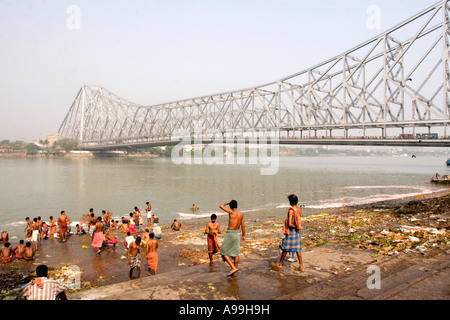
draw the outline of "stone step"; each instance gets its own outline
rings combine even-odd
[[[284,264],[282,271],[274,271],[270,266],[270,261],[274,261],[276,256],[245,255],[241,259],[236,276],[228,277],[229,268],[226,263],[216,262],[214,266],[203,264],[151,276],[145,274],[146,269],[142,267],[141,278],[129,281],[67,294],[70,300],[92,300],[96,299],[117,300],[143,299],[160,300],[328,300],[351,299],[370,300],[385,299],[389,300],[400,299],[428,299],[449,297],[447,286],[449,277],[448,267],[450,250],[442,251],[437,254],[424,257],[419,254],[403,254],[393,257],[383,257],[377,260],[366,259],[365,263],[356,263],[352,269],[345,269],[345,260],[365,257],[324,247],[304,252],[304,265],[307,272],[303,273],[294,270],[288,262]],[[374,265],[380,268],[381,289],[367,289],[367,280],[372,274],[367,272],[367,268]],[[332,269],[341,270],[336,275]],[[324,261],[324,257],[331,260]]]
[[[446,295],[448,296],[449,292],[446,281],[448,285],[448,268],[449,264],[448,255],[440,255],[440,256],[426,260],[416,265],[413,265],[404,270],[396,272],[381,280],[381,290],[370,290],[366,288],[359,291],[357,294],[365,299],[382,300],[404,299],[409,300],[417,300],[415,299],[426,300],[433,299],[433,296],[439,296],[441,298]],[[439,278],[445,281],[435,281]]]
[[[278,297],[276,299],[309,300],[351,300],[355,299],[364,300],[421,299],[433,299],[434,296],[441,300],[443,296],[450,296],[447,287],[449,273],[448,269],[449,261],[447,251],[436,256],[428,258],[423,258],[420,256],[413,257],[413,254],[404,255],[382,259],[374,263],[364,265],[348,274],[347,276],[332,277],[328,279],[299,292]],[[373,273],[367,273],[367,269],[371,264],[380,267],[380,289],[369,289],[367,285],[367,280]],[[424,289],[425,283],[429,286]]]

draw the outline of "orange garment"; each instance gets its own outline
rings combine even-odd
[[[52,235],[56,233],[56,225],[52,225],[50,229],[50,233],[48,234]]]
[[[147,255],[148,268],[157,271],[158,263],[158,255],[156,251],[152,251],[154,252],[148,252]]]

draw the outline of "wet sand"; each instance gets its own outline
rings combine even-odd
[[[36,251],[36,255],[34,261],[26,261],[22,259],[15,259],[10,263],[0,265],[0,271],[2,274],[14,269],[24,274],[33,272],[38,265],[45,264],[54,269],[59,269],[72,266],[79,268],[82,272],[81,278],[82,288],[86,288],[126,281],[128,280],[128,273],[129,269],[128,260],[123,258],[127,255],[123,242],[125,237],[120,230],[113,230],[110,232],[118,238],[118,242],[115,247],[109,245],[109,250],[105,247],[102,248],[102,252],[98,255],[96,253],[97,249],[91,246],[92,237],[88,235],[72,235],[68,238],[67,242],[63,243],[58,239],[43,239],[40,248]],[[169,246],[166,237],[160,241],[159,247],[160,257],[160,273],[167,272],[179,267],[178,263],[183,263],[182,259],[176,257],[175,252],[178,250],[176,246]],[[141,277],[145,274],[146,263],[143,263]],[[141,260],[144,261],[146,255],[141,251]],[[168,232],[168,228],[163,226],[163,232]],[[134,271],[134,278],[138,274]]]

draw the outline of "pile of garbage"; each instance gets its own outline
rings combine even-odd
[[[366,250],[374,257],[381,255],[395,255],[401,253],[424,253],[431,248],[442,247],[450,244],[449,236],[450,222],[450,195],[444,194],[443,196],[434,198],[417,197],[417,200],[411,201],[404,205],[387,207],[381,204],[378,208],[367,209],[349,208],[344,208],[337,212],[323,213],[302,217],[302,240],[304,248],[321,246],[332,243],[355,246]],[[252,227],[246,238],[246,242],[242,247],[242,253],[248,253],[263,252],[272,248],[277,248],[283,236],[283,220],[277,221],[267,221]]]
[[[414,252],[423,254],[431,248],[442,247],[450,244],[449,236],[450,222],[450,198],[447,194],[443,197],[424,199],[419,199],[398,207],[367,210],[357,210],[328,216],[318,221],[310,221],[314,224],[308,226],[309,231],[304,237],[307,245],[316,246],[331,243],[351,244],[363,249],[367,249],[373,257],[381,255],[395,255],[401,252],[406,253]],[[304,225],[309,225],[306,220]]]
[[[184,247],[177,251],[177,256],[190,263],[193,265],[195,265],[209,263],[209,258],[207,249],[203,249],[188,247]],[[217,258],[217,254],[215,258],[216,260]]]
[[[430,249],[450,244],[449,235],[446,229],[441,229],[426,227],[422,227],[406,225],[402,225],[397,227],[384,229],[380,232],[371,231],[368,239],[361,243],[358,247],[369,249],[379,254],[388,255],[395,255],[401,252],[406,253],[414,252],[417,253],[423,253]]]
[[[433,248],[447,246],[450,242],[449,238],[450,228],[450,194],[445,194],[439,197],[432,198],[418,197],[414,200],[402,205],[391,204],[389,207],[384,204],[375,205],[371,208],[345,208],[302,217],[302,240],[303,248],[323,246],[330,243],[353,246],[366,250],[371,256],[376,257],[383,255],[395,255],[401,253],[424,253]],[[241,254],[257,254],[264,256],[272,249],[278,249],[280,242],[284,237],[283,232],[284,219],[263,221],[251,220],[246,221],[247,232],[245,242],[241,244]],[[180,250],[178,256],[192,264],[201,264],[209,262],[206,246],[206,238],[204,234],[204,228],[200,228],[200,233],[193,232],[178,234],[177,241],[194,247],[185,247]],[[219,237],[220,243],[223,239],[224,231]],[[220,255],[215,255],[215,259],[220,259]]]
[[[446,194],[441,197],[429,198],[424,198],[420,200],[411,201],[404,205],[403,205],[396,210],[397,215],[407,215],[421,213],[428,213],[434,215],[440,215],[447,216],[450,212],[450,194]]]

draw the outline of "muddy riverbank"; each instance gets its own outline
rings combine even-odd
[[[314,265],[307,263],[312,273],[307,279],[310,284],[321,279],[318,274],[325,270],[335,277],[343,276],[358,265],[379,259],[387,259],[405,255],[424,256],[432,251],[448,249],[450,220],[450,197],[448,193],[441,193],[351,208],[345,208],[324,211],[315,215],[303,218],[303,245],[306,257],[310,256],[315,261]],[[10,263],[1,265],[1,299],[20,299],[16,289],[32,278],[34,269],[40,264],[47,264],[50,268],[52,278],[67,279],[75,272],[80,280],[78,288],[69,292],[69,296],[88,296],[90,290],[114,284],[127,283],[129,268],[123,243],[124,236],[119,229],[112,231],[119,239],[118,245],[107,250],[105,247],[100,255],[95,254],[95,249],[90,246],[91,238],[87,235],[72,235],[66,243],[62,243],[57,239],[42,240],[42,245],[33,261],[14,260]],[[183,221],[183,226],[180,231],[172,231],[168,225],[163,225],[163,237],[159,242],[159,277],[172,272],[186,270],[193,266],[209,265],[204,229],[209,219],[204,219]],[[283,217],[276,216],[257,220],[256,216],[248,216],[246,220],[247,232],[246,240],[241,247],[242,260],[255,259],[253,263],[260,266],[261,272],[274,272],[267,266],[278,256],[278,246],[282,236]],[[347,253],[358,254],[345,262],[325,267],[325,257],[320,257],[321,253],[337,252],[337,248],[341,248],[341,258]],[[227,222],[227,216],[219,216],[218,220],[221,225],[222,233],[219,237],[219,244],[223,240]],[[147,265],[142,252],[142,266],[141,279],[148,277],[145,273]],[[215,263],[221,269],[225,268],[218,254],[214,256]],[[246,295],[246,299],[259,299],[264,297],[256,295],[252,297]],[[154,296],[155,299],[166,299],[160,296]],[[291,267],[298,262],[286,264]],[[289,294],[287,289],[282,294]]]

